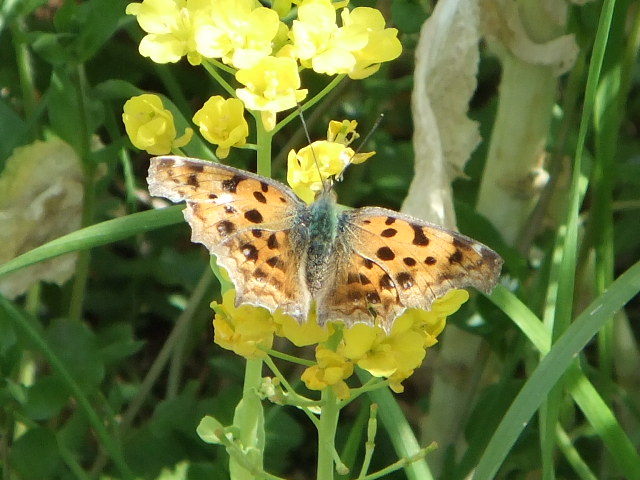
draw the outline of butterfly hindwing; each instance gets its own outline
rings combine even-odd
[[[341,320],[348,326],[357,323],[364,323],[373,324],[376,320],[384,322],[386,318],[391,321],[401,314],[404,309],[400,300],[398,293],[386,272],[377,264],[352,250],[348,241],[338,246],[340,250],[335,257],[335,276],[330,282],[322,297],[318,301],[318,321],[323,325],[326,321]],[[390,327],[390,323],[384,327]]]
[[[152,195],[165,197],[175,202],[186,201],[185,217],[192,229],[192,241],[204,244],[217,259],[219,265],[227,270],[237,290],[236,304],[247,303],[264,307],[272,311],[278,308],[300,319],[306,316],[310,300],[307,289],[298,287],[302,273],[299,258],[292,254],[291,232],[298,209],[305,207],[292,191],[280,183],[231,167],[196,159],[181,157],[164,156],[152,158],[148,176],[149,190]]]
[[[344,212],[345,237],[351,250],[346,264],[337,275],[334,293],[346,290],[345,299],[354,288],[349,286],[348,272],[360,273],[362,264],[375,265],[369,272],[367,279],[376,289],[377,297],[389,299],[378,306],[367,304],[372,314],[377,314],[382,325],[389,329],[395,318],[406,308],[429,309],[433,301],[452,289],[473,286],[487,293],[494,287],[499,277],[502,259],[489,248],[465,236],[397,212],[377,207],[368,207]],[[352,306],[363,304],[352,292]],[[327,310],[336,310],[336,305],[328,305]],[[353,283],[356,291],[363,291],[359,285]],[[397,297],[389,296],[389,291],[395,292]],[[332,295],[327,295],[327,301],[331,302]],[[369,322],[375,321],[371,316]]]

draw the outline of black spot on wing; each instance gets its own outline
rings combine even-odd
[[[262,223],[263,219],[263,217],[261,213],[256,209],[253,209],[246,212],[245,211],[244,217],[249,221],[253,223]]]
[[[284,271],[285,267],[285,263],[277,256],[273,256],[266,261],[267,264],[273,268],[277,268],[283,271]]]
[[[409,289],[410,288],[414,285],[414,279],[412,275],[410,273],[406,272],[400,272],[396,277],[396,279],[399,285],[405,290]]]
[[[384,289],[392,289],[396,286],[395,285],[391,278],[388,274],[385,273],[380,279],[379,282],[380,287]]]
[[[449,257],[449,263],[451,264],[455,263],[459,263],[461,262],[463,257],[462,253],[459,249],[455,249],[457,250]]]
[[[222,184],[222,189],[231,193],[236,193],[237,187],[240,182],[244,180],[244,177],[241,176],[236,174],[237,175],[235,175],[229,179],[225,180],[222,181],[221,186]]]
[[[253,245],[249,243],[246,243],[240,247],[243,254],[247,260],[254,261],[258,258],[258,252],[257,248]]]
[[[223,220],[216,225],[217,230],[220,235],[228,235],[234,232],[235,230],[235,226],[232,222],[227,220]]]
[[[367,292],[366,297],[367,301],[372,304],[377,304],[381,302],[380,296],[379,296],[377,292]]]
[[[417,246],[427,246],[429,243],[429,239],[425,235],[422,226],[414,224],[411,224],[414,234],[413,244]]]
[[[404,264],[410,267],[412,267],[416,265],[416,263],[417,263],[415,259],[411,257],[404,257],[403,260]]]
[[[269,249],[277,249],[279,246],[279,244],[277,240],[276,235],[275,233],[272,233],[269,237],[267,241],[267,245]]]
[[[187,179],[187,184],[194,187],[198,187],[199,186],[199,182],[196,174],[190,174]]]
[[[377,250],[376,255],[380,260],[386,261],[390,261],[394,259],[395,258],[395,254],[394,253],[390,248],[385,246],[386,247],[382,247]]]

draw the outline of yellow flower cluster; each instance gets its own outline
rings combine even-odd
[[[317,193],[323,189],[323,181],[332,176],[339,178],[346,167],[352,163],[361,163],[373,156],[376,152],[356,153],[348,145],[359,136],[354,132],[358,122],[345,120],[341,122],[331,121],[328,129],[327,140],[317,141],[297,151],[291,150],[288,155],[288,166],[287,181],[296,194],[307,203],[313,202]]]
[[[370,7],[345,8],[347,2],[333,3],[329,0],[302,0],[297,7],[297,17],[289,27],[279,17],[289,15],[290,2],[275,2],[274,9],[264,7],[256,0],[144,0],[127,6],[126,12],[135,16],[141,27],[146,33],[139,46],[140,53],[158,63],[178,62],[184,55],[193,66],[208,60],[219,60],[233,69],[237,80],[243,86],[234,92],[250,110],[260,111],[266,131],[274,128],[276,113],[294,107],[306,97],[308,90],[300,88],[299,68],[311,68],[319,73],[331,75],[346,74],[355,79],[365,78],[378,70],[381,63],[397,58],[402,50],[395,28],[385,28],[385,20],[379,11]],[[338,9],[341,21],[338,26]]]
[[[215,331],[214,341],[219,345],[247,358],[262,358],[272,346],[274,335],[287,338],[297,346],[316,344],[316,364],[306,369],[301,378],[309,389],[316,390],[332,387],[340,399],[349,398],[349,390],[345,380],[351,376],[355,365],[367,371],[374,376],[387,378],[390,386],[395,392],[403,392],[402,381],[409,377],[422,362],[426,354],[426,349],[437,343],[437,337],[445,326],[447,316],[455,312],[468,298],[467,290],[453,290],[435,301],[429,311],[410,309],[396,319],[389,333],[377,326],[357,324],[343,330],[341,340],[335,351],[324,344],[335,331],[332,325],[321,327],[317,324],[314,313],[304,324],[299,324],[294,319],[279,312],[272,315],[264,308],[245,305],[238,307],[234,305],[236,291],[230,290],[223,295],[222,304],[212,303],[216,314],[213,322]]]

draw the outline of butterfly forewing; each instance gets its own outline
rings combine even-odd
[[[377,296],[372,298],[388,299],[377,305],[369,302],[367,308],[385,328],[390,328],[395,318],[406,308],[416,308],[429,309],[433,301],[451,289],[472,286],[486,292],[494,288],[500,273],[502,259],[489,248],[465,236],[394,211],[373,207],[369,207],[343,213],[345,235],[352,250],[343,272],[362,273],[362,265],[374,264],[377,268],[368,269],[367,280],[376,290]],[[337,305],[330,304],[342,289],[353,290],[342,272],[336,282],[335,297],[327,295],[327,311],[334,311],[341,305],[342,298]],[[352,306],[363,304],[354,294]],[[396,292],[396,297],[389,295],[389,291]],[[373,315],[368,321],[374,321]]]
[[[292,254],[291,233],[297,211],[305,206],[287,187],[277,182],[230,167],[196,159],[166,156],[151,159],[148,179],[150,194],[157,196],[163,196],[175,202],[186,201],[185,217],[192,229],[192,241],[204,244],[217,258],[218,264],[227,270],[237,290],[236,304],[246,303],[265,307],[272,311],[279,308],[301,320],[306,317],[310,301],[307,288],[299,288],[302,271],[299,258]]]

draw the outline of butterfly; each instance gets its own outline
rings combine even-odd
[[[303,323],[315,303],[318,324],[323,325],[328,321],[341,320],[348,326],[357,323],[378,325],[389,332],[395,319],[409,308],[429,309],[433,301],[452,289],[472,286],[489,293],[498,281],[503,262],[500,256],[488,247],[464,235],[395,211],[377,207],[340,210],[334,192],[328,189],[320,193],[310,206],[300,200],[290,188],[274,180],[218,163],[178,156],[152,157],[147,180],[151,195],[164,197],[174,202],[186,201],[185,218],[192,228],[192,241],[204,245],[228,273],[236,289],[236,305],[248,304],[265,308],[272,312],[278,309]]]

